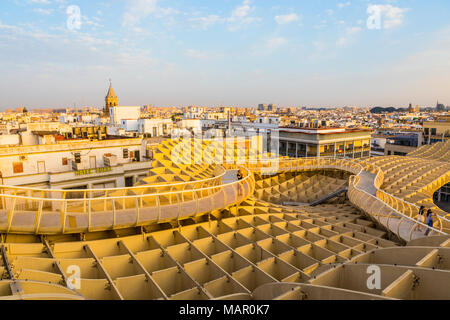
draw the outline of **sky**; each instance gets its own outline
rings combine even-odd
[[[62,108],[76,106],[103,106],[110,78],[121,105],[185,106],[191,105],[252,107],[260,103],[274,103],[280,106],[389,106],[404,107],[409,105],[434,106],[437,101],[450,105],[450,2],[446,0],[271,0],[116,0],[104,1],[82,0],[0,0],[0,110],[24,106],[31,108]]]

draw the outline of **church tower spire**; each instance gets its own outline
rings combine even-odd
[[[116,95],[112,86],[112,81],[113,80],[109,79],[110,84],[108,92],[105,98],[105,113],[109,115],[110,113],[110,109],[111,107],[118,106],[118,98]]]

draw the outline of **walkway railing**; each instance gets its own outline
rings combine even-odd
[[[254,192],[254,178],[252,173],[244,167],[240,167],[244,176],[243,180],[222,184],[222,178],[226,171],[222,166],[217,177],[191,182],[151,185],[145,185],[131,188],[109,189],[79,190],[73,191],[83,193],[83,198],[68,199],[66,190],[56,190],[7,187],[2,187],[0,211],[0,232],[43,234],[78,233],[134,227],[150,224],[189,218],[215,210],[227,208],[243,201]],[[60,198],[50,197],[54,191]],[[101,192],[101,196],[96,196],[95,192]],[[26,195],[17,194],[25,191]]]
[[[362,210],[397,236],[405,241],[424,236],[424,233],[420,233],[415,230],[420,226],[425,230],[430,229],[430,235],[447,235],[442,229],[446,219],[442,217],[438,216],[438,220],[433,228],[414,219],[417,216],[418,210],[417,206],[387,193],[380,189],[384,179],[383,171],[377,166],[370,164],[357,162],[351,160],[336,158],[297,158],[295,159],[280,159],[278,166],[280,171],[287,170],[330,169],[336,169],[350,172],[354,174],[349,181],[349,190],[348,195],[351,202],[357,207]],[[373,181],[368,181],[373,184],[374,190],[374,195],[359,186],[363,172],[368,172],[374,175]],[[247,167],[254,171],[270,167],[274,165],[270,163],[254,163],[250,162]],[[409,214],[406,214],[390,205],[403,208]],[[270,174],[270,169],[264,173]]]
[[[378,189],[376,194],[378,198],[398,211],[415,220],[416,222],[420,207],[416,205],[398,197],[386,192],[380,188],[383,183],[384,177],[383,171],[378,166],[371,164],[365,164],[367,167],[372,168],[371,172],[376,173],[375,186]],[[437,220],[434,225],[436,229],[447,234],[450,233],[450,220],[442,215],[434,214]],[[417,229],[419,226],[417,223],[416,225]]]
[[[273,174],[284,171],[332,169],[347,171],[354,175],[350,180],[348,196],[351,202],[406,242],[421,235],[415,230],[419,225],[433,234],[447,235],[443,230],[443,226],[450,226],[450,221],[440,216],[433,229],[415,220],[418,210],[416,206],[387,193],[380,189],[384,179],[382,170],[375,165],[339,158],[282,158],[274,160],[249,160],[243,166],[231,165],[217,166],[215,177],[201,180],[176,183],[166,183],[114,189],[68,190],[39,189],[19,187],[0,186],[0,232],[41,234],[78,233],[133,227],[188,218],[229,207],[242,202],[254,193],[255,184],[253,172],[258,171],[265,174]],[[223,184],[222,179],[228,169],[232,169],[241,168],[244,176],[242,180]],[[363,189],[362,179],[367,179],[366,172],[375,175]]]
[[[98,198],[121,195],[146,194],[151,193],[157,193],[175,189],[191,190],[209,186],[212,186],[221,184],[222,178],[226,173],[226,169],[222,166],[216,166],[213,177],[202,179],[189,181],[153,183],[130,187],[110,188],[80,189],[48,189],[25,187],[0,185],[0,194],[25,196],[30,197],[38,197],[56,199],[75,199]]]

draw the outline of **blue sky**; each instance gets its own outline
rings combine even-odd
[[[1,0],[0,5],[0,110],[9,107],[25,106],[34,107],[101,106],[111,77],[121,105],[137,105],[150,104],[158,106],[187,105],[220,105],[253,106],[259,103],[275,103],[281,106],[311,105],[316,106],[356,105],[361,106],[385,105],[404,106],[409,104],[432,105],[438,100],[450,105],[450,3],[446,0],[337,0],[112,0],[108,1],[66,0]],[[379,26],[370,18],[375,11],[379,13]],[[80,24],[77,23],[76,7],[80,9]]]

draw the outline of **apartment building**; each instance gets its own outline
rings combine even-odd
[[[403,133],[396,133],[390,138],[386,140],[385,149],[385,155],[394,155],[405,156],[409,153],[415,151],[418,147],[422,146],[423,140],[422,132],[407,132]]]
[[[280,117],[276,116],[258,116],[254,121],[250,121],[244,117],[235,117],[231,123],[231,134],[235,136],[244,136],[264,134],[268,134],[273,132],[277,132],[280,122]]]
[[[139,119],[138,125],[139,127],[139,133],[148,136],[152,137],[165,136],[170,135],[173,128],[173,123],[171,119],[161,119],[153,118],[151,119]]]
[[[281,156],[298,157],[338,157],[353,158],[370,157],[371,138],[372,130],[368,129],[329,128],[299,128],[281,127],[279,130],[279,151]]]
[[[450,116],[439,116],[436,120],[432,121],[427,121],[423,123],[423,128],[424,144],[432,144],[436,142],[440,142],[448,140],[450,137]]]
[[[70,140],[58,141],[54,144],[26,145],[7,147],[0,147],[0,179],[2,185],[9,185],[35,187],[46,189],[89,189],[122,187],[131,186],[141,178],[146,176],[152,164],[151,160],[148,156],[148,141],[141,138],[133,138],[131,139],[110,139],[98,141],[80,140]]]

